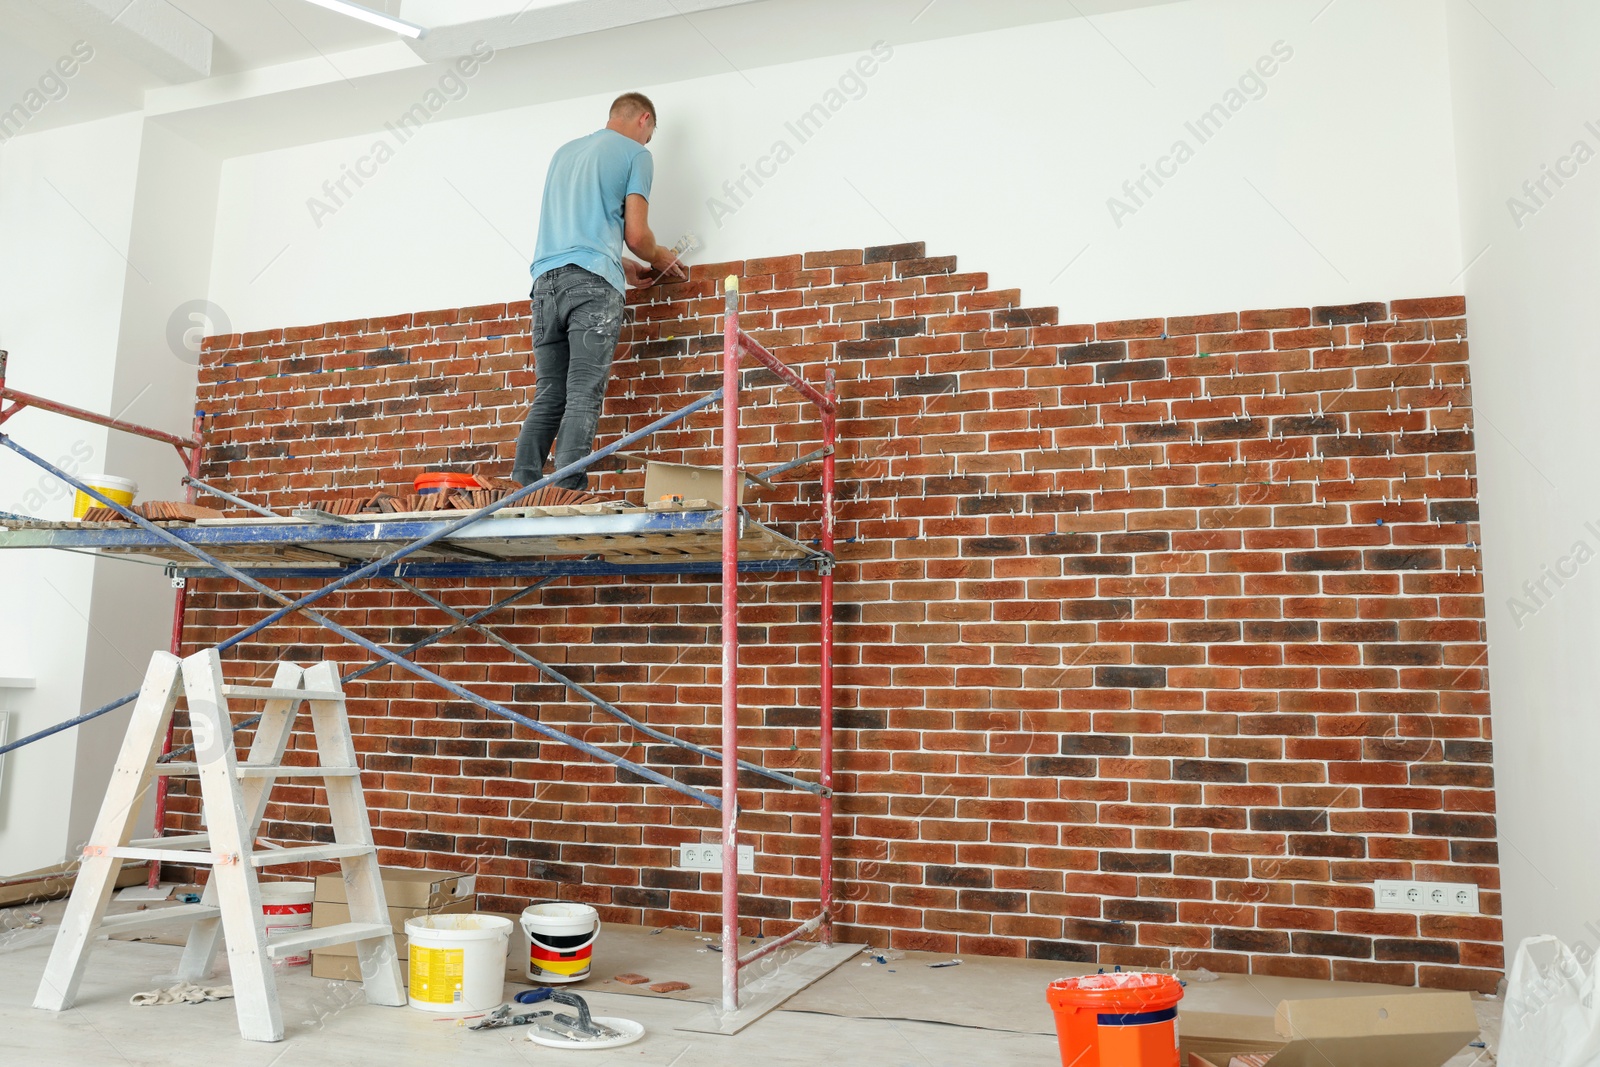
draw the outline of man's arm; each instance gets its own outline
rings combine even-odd
[[[639,194],[629,194],[626,198],[624,208],[624,239],[629,250],[650,264],[653,274],[669,277],[681,278],[686,275],[674,252],[669,248],[658,244],[648,223],[648,200]]]

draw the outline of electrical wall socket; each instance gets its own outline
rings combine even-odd
[[[1375,882],[1376,910],[1401,911],[1420,913],[1479,913],[1478,886],[1470,883],[1379,880]]]
[[[678,861],[675,867],[682,869],[720,871],[722,867],[722,844],[679,844],[678,849]],[[754,873],[754,850],[752,845],[738,845],[737,852],[739,873],[745,874]]]

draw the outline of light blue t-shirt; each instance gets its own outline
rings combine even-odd
[[[553,155],[544,187],[535,256],[530,269],[534,279],[553,268],[574,264],[602,277],[621,292],[627,289],[621,258],[624,230],[624,201],[630,193],[649,198],[653,174],[653,160],[646,147],[613,130],[604,129],[565,144]]]

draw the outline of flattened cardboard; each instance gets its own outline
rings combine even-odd
[[[435,910],[461,899],[472,899],[475,894],[475,876],[421,869],[384,867],[381,871],[386,903],[391,908],[411,908]],[[348,903],[342,874],[334,873],[316,877],[314,901],[333,903]]]
[[[1393,995],[1281,1001],[1275,1018],[1185,1012],[1179,1020],[1180,1045],[1194,1067],[1226,1067],[1231,1056],[1250,1053],[1273,1053],[1267,1067],[1439,1067],[1480,1034],[1470,997],[1462,992],[1397,993]]]
[[[67,896],[72,891],[79,865],[75,860],[47,868],[20,874],[0,882],[0,907],[42,902]],[[142,884],[147,880],[148,863],[123,863],[114,885],[119,888]]]
[[[647,506],[667,496],[677,495],[686,500],[705,500],[720,508],[723,503],[721,469],[647,461],[644,486],[644,502]],[[742,504],[745,479],[742,475],[738,478],[738,503]]]

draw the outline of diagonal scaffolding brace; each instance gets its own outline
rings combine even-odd
[[[651,737],[717,762],[722,760],[722,753],[693,743],[656,729],[627,713],[551,666],[538,659],[482,624],[468,622],[465,617],[442,601],[404,580],[396,578],[391,581],[503,648],[520,661],[532,667],[601,711]],[[788,786],[819,794],[824,791],[822,786],[743,760],[737,760],[739,768]]]

